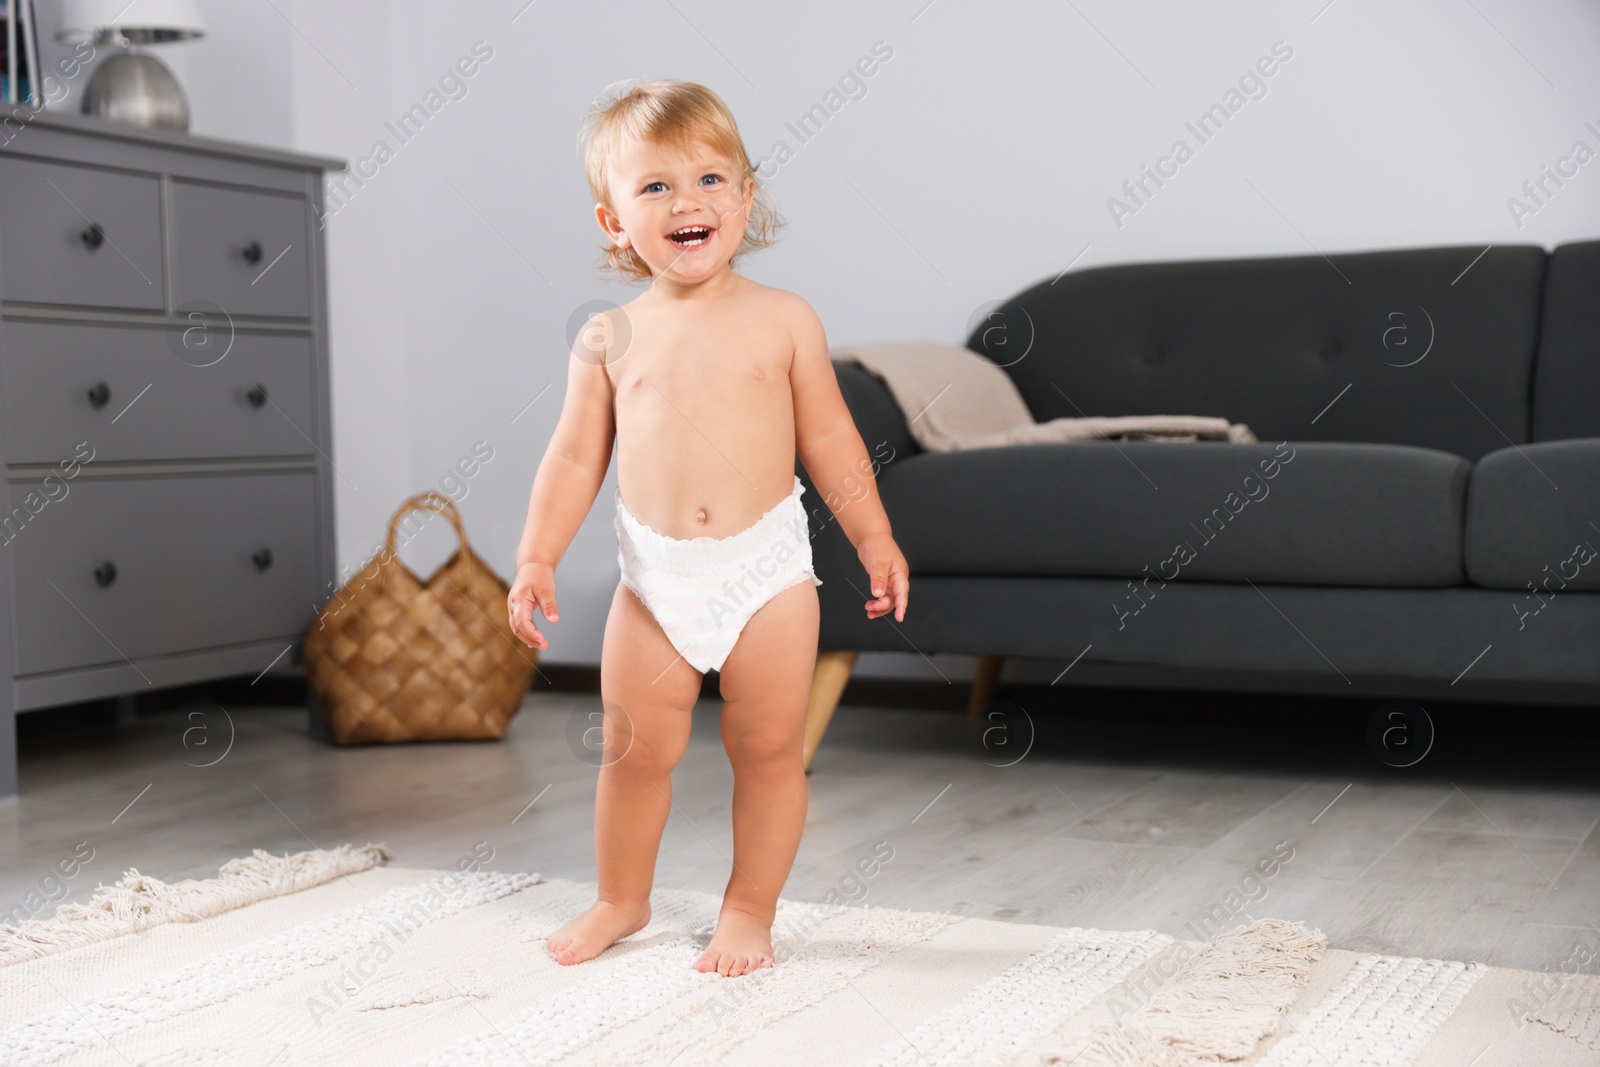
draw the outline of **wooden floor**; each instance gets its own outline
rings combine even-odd
[[[1363,729],[1374,702],[1034,688],[1000,693],[1028,710],[973,727],[957,696],[924,707],[841,706],[815,764],[806,834],[785,897],[820,901],[831,889],[865,903],[1030,923],[1158,930],[1196,940],[1209,913],[1233,925],[1264,916],[1304,920],[1325,930],[1335,947],[1554,970],[1580,944],[1600,948],[1600,776],[1595,767],[1597,715],[1581,710],[1430,706],[1439,734],[1428,756],[1411,768],[1386,767],[1368,750]],[[591,880],[594,767],[581,742],[598,697],[544,690],[529,698],[504,741],[339,749],[308,737],[304,707],[188,704],[114,721],[24,731],[21,798],[0,802],[0,908],[26,907],[30,890],[81,901],[131,867],[163,880],[212,876],[221,862],[259,847],[274,852],[383,841],[401,866],[448,868],[486,842],[495,852],[489,867]],[[718,738],[716,701],[698,706],[693,741],[674,779],[674,804],[657,870],[658,886],[720,892],[729,873],[731,775]],[[62,894],[48,876],[59,862],[94,851]],[[893,851],[869,880],[857,865]],[[1254,872],[1289,853],[1270,879]]]

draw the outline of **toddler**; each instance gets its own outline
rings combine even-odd
[[[909,573],[875,489],[865,446],[839,393],[820,319],[804,299],[733,273],[738,254],[769,245],[777,218],[767,205],[733,117],[717,93],[690,82],[652,81],[635,84],[585,118],[586,169],[610,269],[649,283],[628,305],[590,320],[571,350],[565,403],[534,483],[508,604],[512,629],[531,647],[549,648],[532,615],[559,621],[554,570],[598,494],[615,444],[618,458],[615,524],[621,575],[605,625],[601,669],[604,753],[596,791],[597,902],[548,938],[547,951],[563,965],[583,962],[646,925],[659,840],[671,808],[671,772],[685,750],[703,673],[717,669],[722,697],[721,736],[734,773],[732,868],[716,927],[696,969],[736,977],[773,964],[771,932],[777,900],[796,855],[808,805],[801,744],[818,636],[819,607],[797,455],[858,553],[870,590],[866,616],[904,619]]]

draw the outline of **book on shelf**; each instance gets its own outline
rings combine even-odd
[[[38,44],[37,21],[33,0],[0,0],[0,19],[5,25],[5,46],[0,51],[0,101],[10,104],[24,104],[36,108],[43,106],[43,99],[37,89],[41,64]]]

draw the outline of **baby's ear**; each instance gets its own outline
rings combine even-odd
[[[612,242],[621,249],[629,246],[629,241],[626,235],[619,226],[614,226],[612,221],[616,219],[615,213],[603,202],[596,202],[595,207],[595,214],[597,222],[603,231]]]

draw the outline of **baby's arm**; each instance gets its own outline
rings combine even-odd
[[[867,570],[873,599],[865,603],[869,619],[894,611],[896,620],[903,621],[909,592],[908,566],[894,539],[876,487],[874,467],[837,385],[821,321],[806,301],[792,294],[786,307],[795,349],[790,374],[795,416],[796,446],[800,459]]]
[[[615,432],[610,382],[605,369],[601,330],[583,328],[569,356],[567,393],[558,423],[533,482],[527,519],[516,557],[517,569],[508,600],[512,630],[530,646],[548,649],[548,639],[532,624],[535,607],[551,621],[559,621],[553,572],[595,500],[609,465]]]

